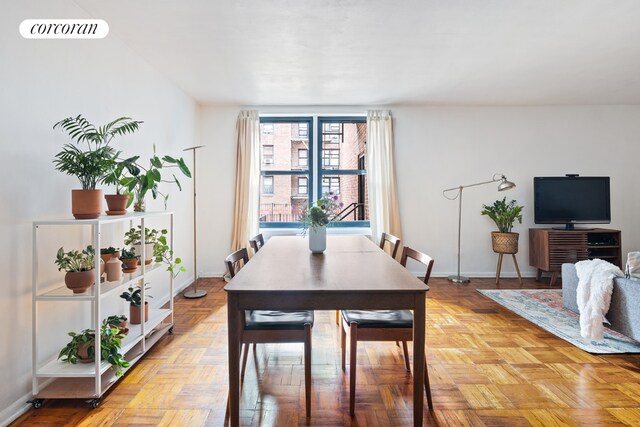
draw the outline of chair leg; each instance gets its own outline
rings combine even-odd
[[[257,354],[257,344],[255,343],[253,343],[253,351],[254,355]]]
[[[357,360],[357,323],[350,323],[350,408],[349,412],[351,416],[355,416],[355,392],[356,382]]]
[[[340,324],[341,334],[341,352],[342,370],[345,371],[346,367],[346,331],[344,326]]]
[[[335,312],[336,318],[336,324],[339,325],[340,323],[340,310],[336,310],[336,314]]]
[[[305,324],[304,327],[305,331],[304,352],[304,360],[305,382],[305,403],[306,417],[310,419],[311,413],[311,355],[312,351],[311,346],[311,324]]]
[[[247,344],[243,344],[242,362],[241,377],[241,382],[243,382],[244,381],[246,365],[247,363],[249,347],[250,347],[250,343],[245,343]]]
[[[520,271],[515,254],[512,254],[513,259],[517,273],[520,285],[522,285],[523,284],[521,275]]]
[[[409,357],[408,352],[407,343],[406,341],[402,341],[402,344],[404,357],[406,369],[407,372],[411,372]]]
[[[396,346],[400,347],[400,345],[399,341],[395,341],[396,345]]]
[[[429,378],[428,373],[428,368],[426,358],[426,353],[425,355],[425,359],[424,376],[424,380],[426,395],[427,395],[428,407],[430,411],[433,411],[432,397],[431,394]]]

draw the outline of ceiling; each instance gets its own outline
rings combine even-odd
[[[120,40],[200,103],[256,105],[366,105],[407,103],[517,105],[570,104],[640,104],[640,0],[423,0],[419,1],[367,0],[246,0],[224,1],[200,0],[137,0],[75,0],[77,4],[95,18],[105,19],[110,25],[110,36]]]

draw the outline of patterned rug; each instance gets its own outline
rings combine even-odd
[[[587,352],[597,354],[636,353],[640,353],[640,343],[619,333],[605,328],[604,341],[587,341],[580,336],[579,315],[562,307],[562,290],[477,290],[479,292],[522,317],[560,338]]]

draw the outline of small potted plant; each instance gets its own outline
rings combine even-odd
[[[103,261],[103,262],[108,263],[112,258],[116,257],[117,249],[111,246],[112,247],[105,248],[101,248],[100,251],[100,256]]]
[[[106,184],[114,185],[116,190],[116,194],[110,194],[104,195],[108,206],[107,215],[122,215],[126,214],[130,201],[133,196],[131,193],[125,191],[121,183],[121,180],[124,175],[123,171],[127,164],[130,164],[138,158],[134,157],[123,160],[119,160],[120,152],[116,152],[111,160],[108,174],[105,177],[102,182]]]
[[[72,290],[74,294],[83,293],[95,283],[95,275],[94,271],[95,257],[95,251],[90,244],[86,249],[81,251],[73,250],[65,253],[62,246],[57,253],[55,263],[58,267],[59,271],[65,270],[65,283],[68,288]]]
[[[107,325],[113,328],[119,328],[119,334],[126,336],[128,332],[128,328],[126,327],[128,320],[127,316],[121,315],[113,315],[108,317],[103,321],[103,325]]]
[[[161,235],[165,235],[169,232],[165,229],[161,230],[151,229],[145,227],[145,264],[150,264],[154,256],[154,252],[158,237]],[[125,233],[124,244],[132,247],[138,254],[142,255],[141,240],[142,240],[141,225],[136,228],[132,228]]]
[[[84,329],[81,333],[69,332],[68,334],[73,339],[59,352],[58,359],[64,362],[74,364],[79,363],[92,363],[95,359],[95,331],[88,329]],[[107,360],[115,371],[116,377],[122,376],[123,372],[122,368],[130,367],[130,363],[126,361],[120,351],[122,344],[121,340],[125,336],[120,334],[118,328],[113,328],[103,323],[101,330],[101,360]]]
[[[124,292],[119,296],[130,303],[130,316],[129,316],[131,324],[140,324],[142,317],[141,313],[142,309],[142,288],[139,284],[135,287],[129,287],[127,291]],[[148,319],[148,301],[144,301],[144,321],[146,322]],[[145,291],[150,288],[149,287],[145,287]],[[149,295],[145,296],[149,298],[153,297]]]
[[[126,249],[128,248],[123,248],[121,252],[120,260],[122,261],[123,265],[123,273],[133,273],[137,270],[138,260],[134,248]]]
[[[303,229],[303,235],[309,230],[309,247],[312,253],[322,253],[326,248],[326,227],[339,212],[343,205],[339,200],[339,196],[331,190],[321,198],[316,201],[314,205],[309,209],[305,209],[302,213],[300,219]]]
[[[109,144],[115,136],[135,132],[141,122],[135,121],[127,117],[121,117],[103,126],[96,127],[81,115],[76,117],[68,117],[55,124],[53,128],[60,128],[68,134],[74,144],[65,144],[60,152],[56,154],[53,162],[57,170],[77,177],[81,184],[82,189],[72,190],[72,213],[76,219],[94,219],[99,217],[102,209],[102,190],[96,188],[97,184],[105,179],[111,171],[113,166],[113,159],[117,156],[116,152]],[[82,148],[86,143],[86,149]]]
[[[492,240],[492,247],[494,252],[500,254],[516,254],[518,251],[518,245],[519,233],[511,232],[516,220],[522,224],[522,214],[523,206],[517,205],[516,199],[506,203],[506,197],[501,200],[497,200],[490,206],[484,204],[481,214],[487,216],[494,221],[499,231],[491,232]]]

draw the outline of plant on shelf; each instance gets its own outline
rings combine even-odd
[[[147,264],[151,263],[155,245],[160,234],[165,234],[168,232],[166,229],[160,230],[145,228],[145,263]],[[142,236],[142,227],[138,224],[137,228],[132,228],[124,234],[124,244],[133,247],[141,256],[142,252],[141,244]]]
[[[65,285],[74,292],[74,294],[84,292],[94,284],[95,280],[94,270],[95,264],[95,251],[90,244],[87,248],[81,251],[73,250],[66,252],[62,246],[57,253],[55,263],[58,267],[59,271],[65,270]]]
[[[124,292],[119,296],[130,303],[130,317],[131,324],[141,324],[141,311],[143,303],[142,298],[142,286],[139,284],[134,287],[129,287],[127,291]],[[144,319],[145,323],[148,319],[148,301],[144,300],[144,313],[145,311]],[[152,296],[145,293],[145,297],[152,298]],[[145,286],[145,291],[151,287]]]
[[[167,237],[168,231],[165,229],[160,230],[145,228],[145,251],[146,263],[150,263],[153,260],[167,264],[167,271],[171,272],[175,279],[180,272],[186,272],[186,268],[180,265],[182,261],[179,257],[174,257],[173,251],[168,244]],[[124,244],[131,245],[135,248],[140,248],[141,238],[141,225],[136,228],[132,228],[125,233],[125,237]]]
[[[125,315],[112,315],[103,320],[103,325],[107,325],[113,328],[118,328],[120,334],[125,335],[128,333],[128,328],[126,328],[127,323],[128,319]]]
[[[516,199],[506,203],[506,197],[501,200],[497,200],[491,205],[483,205],[482,215],[487,215],[496,225],[499,231],[491,233],[492,237],[492,245],[494,252],[505,254],[515,254],[518,250],[518,243],[519,233],[513,233],[512,230],[516,220],[521,224],[522,222],[522,211],[524,207],[517,204]]]
[[[76,219],[94,219],[99,217],[101,210],[102,190],[96,190],[96,185],[104,181],[113,170],[118,154],[109,144],[115,136],[136,132],[141,122],[133,120],[128,117],[121,117],[105,125],[96,127],[81,115],[61,120],[52,127],[56,129],[60,129],[67,133],[73,142],[63,145],[62,151],[55,155],[53,163],[58,171],[77,177],[82,186],[82,190],[72,190],[72,213]]]
[[[121,179],[121,184],[129,190],[134,196],[134,211],[139,212],[145,212],[145,205],[144,198],[150,190],[153,198],[156,199],[158,195],[163,197],[166,210],[168,194],[164,194],[159,191],[159,183],[175,183],[180,191],[182,186],[174,173],[171,180],[161,178],[165,169],[176,168],[186,177],[191,178],[191,173],[182,157],[178,159],[167,155],[160,157],[156,154],[155,144],[153,148],[154,154],[150,159],[148,168],[142,166],[138,163],[139,155],[128,160],[124,165],[129,175]]]
[[[105,263],[109,262],[112,258],[116,256],[116,254],[118,251],[117,249],[111,246],[112,247],[105,248],[101,248],[100,251],[100,255],[102,259]]]
[[[174,252],[167,243],[166,230],[162,230],[162,232],[154,246],[153,254],[155,262],[164,262],[167,266],[167,271],[169,271],[174,279],[177,277],[180,272],[186,272],[186,268],[184,266],[180,265],[182,261],[179,257],[174,257]]]
[[[300,217],[300,221],[302,225],[304,236],[309,229],[309,248],[314,253],[322,253],[326,248],[326,226],[330,224],[336,217],[339,213],[344,204],[339,199],[338,194],[330,191],[322,196],[322,198],[318,199],[311,208],[305,208]]]
[[[138,259],[134,248],[126,249],[128,248],[123,248],[121,252],[120,260],[122,261],[123,265],[123,272],[128,273],[132,273],[136,271],[137,267]]]
[[[67,334],[71,337],[71,341],[59,352],[58,359],[64,362],[74,364],[79,362],[84,363],[89,363],[95,360],[95,331],[90,329],[86,329],[79,333],[71,332]],[[100,352],[102,361],[107,360],[115,371],[116,377],[122,376],[123,372],[122,368],[128,368],[130,364],[120,352],[124,335],[120,334],[118,328],[103,324],[101,328]]]

